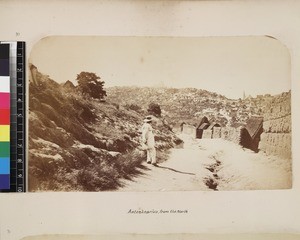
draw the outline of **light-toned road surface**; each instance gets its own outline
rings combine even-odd
[[[186,135],[180,135],[179,137],[184,140],[184,148],[172,149],[168,160],[162,163],[157,167],[144,163],[148,169],[142,171],[142,174],[131,180],[123,180],[124,187],[120,188],[119,191],[192,191],[215,190],[243,190],[266,189],[283,189],[291,187],[291,164],[289,160],[285,160],[265,155],[261,153],[254,153],[235,144],[221,139],[193,139]]]

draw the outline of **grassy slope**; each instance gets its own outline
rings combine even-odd
[[[29,148],[29,187],[31,191],[90,191],[113,190],[120,186],[119,178],[128,178],[139,173],[139,169],[145,157],[143,151],[138,150],[140,136],[138,132],[142,122],[143,114],[108,102],[103,103],[83,96],[76,91],[67,89],[38,72],[37,77],[38,84],[30,85]],[[163,156],[166,149],[173,147],[178,140],[172,132],[158,119],[156,129],[158,149],[162,152],[158,156]]]

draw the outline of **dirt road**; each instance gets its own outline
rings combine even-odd
[[[237,190],[272,189],[283,189],[291,187],[291,161],[280,159],[275,157],[267,156],[261,153],[255,153],[247,149],[244,149],[234,143],[226,141],[222,139],[193,139],[187,135],[180,135],[179,137],[184,140],[184,144],[183,148],[172,149],[168,160],[162,163],[157,167],[144,163],[148,170],[144,170],[142,174],[132,180],[123,180],[124,187],[119,189],[119,191],[184,191],[215,190]]]

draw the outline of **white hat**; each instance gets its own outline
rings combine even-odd
[[[146,116],[144,120],[145,123],[148,123],[152,121],[152,117],[150,116]]]

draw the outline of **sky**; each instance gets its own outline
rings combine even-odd
[[[121,86],[148,86],[155,87],[159,86],[179,88],[191,87],[211,91],[233,99],[242,98],[244,93],[254,97],[258,94],[278,94],[291,89],[290,82],[290,57],[288,49],[277,40],[269,37],[151,37],[137,37],[67,36],[54,36],[41,39],[33,48],[30,55],[29,62],[34,64],[41,73],[49,75],[54,80],[60,83],[70,80],[76,84],[76,76],[82,71],[95,72],[105,83],[104,87]]]

